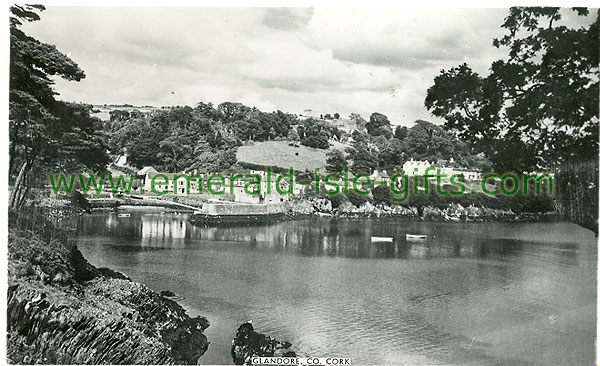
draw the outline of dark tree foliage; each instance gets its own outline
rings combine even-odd
[[[329,200],[331,203],[333,209],[339,208],[343,203],[348,201],[347,197],[343,193],[339,193],[337,194],[322,194],[321,193],[320,198],[324,198]]]
[[[408,128],[405,126],[397,126],[394,133],[394,137],[400,141],[403,141],[408,135]]]
[[[198,169],[203,172],[214,172],[227,169],[236,163],[236,148],[247,141],[262,141],[274,138],[287,137],[296,118],[280,111],[268,113],[236,103],[226,102],[221,104],[215,109],[211,103],[201,103],[194,108],[189,106],[177,107],[146,113],[135,110],[128,112],[119,110],[111,112],[111,121],[109,129],[111,136],[109,143],[113,154],[127,152],[129,163],[136,167],[151,166],[158,170],[176,172],[185,170]]]
[[[386,141],[384,145],[380,147],[379,162],[379,167],[388,171],[389,172],[399,172],[403,163],[405,162],[407,154],[405,150],[405,146],[402,141],[396,138],[391,139]]]
[[[360,131],[363,131],[367,122],[360,114],[355,113],[351,113],[349,116],[350,120],[352,120],[356,125],[356,129]]]
[[[315,148],[325,149],[329,149],[329,139],[335,136],[338,140],[341,136],[341,131],[336,127],[324,121],[321,121],[310,118],[302,122],[302,124],[298,126],[298,133],[300,137],[301,144],[307,146]]]
[[[406,130],[406,135],[402,140],[395,138],[388,139],[381,135],[374,137],[370,134],[354,131],[352,135],[353,141],[350,148],[346,149],[346,160],[350,162],[352,173],[371,173],[375,169],[386,169],[390,175],[394,172],[400,172],[404,163],[410,159],[420,160],[447,165],[453,164],[457,166],[488,170],[490,165],[489,160],[475,152],[467,145],[439,126],[427,121],[417,120],[414,126]]]
[[[216,110],[210,110],[211,104],[200,103],[198,108],[202,108],[203,114],[208,118],[215,121],[221,121],[228,129],[232,131],[237,139],[241,141],[253,140],[254,141],[264,141],[279,137],[287,137],[292,124],[294,124],[296,119],[293,115],[279,111],[267,113],[263,112],[256,108],[251,108],[240,103],[224,102],[219,105]]]
[[[339,150],[332,150],[326,154],[326,171],[334,173],[341,173],[346,165],[347,167],[347,162],[345,156],[343,152]]]
[[[381,185],[383,186],[377,186],[372,190],[373,202],[376,204],[391,204],[392,202],[392,192],[389,186],[385,185],[385,186]]]
[[[371,174],[378,166],[379,154],[378,156],[379,151],[377,147],[373,142],[366,140],[362,140],[356,141],[356,139],[350,147],[346,148],[347,160],[351,162],[350,167],[353,174]]]
[[[430,122],[422,120],[417,120],[412,128],[409,129],[407,135],[402,142],[405,154],[408,159],[412,158],[416,160],[427,160],[431,162],[436,162],[440,160],[448,160],[452,158],[465,164],[467,160],[471,158],[472,153],[467,146],[443,128]]]
[[[598,151],[599,43],[598,14],[590,15],[586,8],[565,9],[544,7],[516,7],[511,9],[502,26],[509,33],[493,42],[494,47],[506,47],[508,51],[507,59],[493,62],[489,76],[483,77],[474,72],[465,64],[441,72],[434,80],[434,85],[428,90],[425,105],[433,115],[444,118],[447,127],[456,131],[460,137],[474,144],[478,151],[484,152],[492,161],[496,170],[503,171],[511,170],[522,171],[543,167],[548,162],[559,162],[569,158],[597,158]],[[570,28],[560,23],[561,12],[573,11],[582,18],[593,17],[592,24],[586,27]]]
[[[352,204],[357,207],[359,207],[368,202],[369,202],[369,197],[366,195],[362,195],[357,193],[352,189],[351,188],[348,192],[347,197],[348,201]]]
[[[30,174],[33,170],[46,172],[50,170],[81,169],[85,168],[101,172],[109,161],[104,144],[105,137],[100,133],[101,123],[98,119],[90,117],[91,106],[63,102],[56,100],[52,77],[57,76],[70,81],[79,81],[85,77],[84,73],[73,60],[63,54],[53,45],[43,43],[25,34],[20,28],[23,23],[40,20],[38,13],[46,9],[40,5],[15,5],[10,7],[10,67],[9,90],[9,175],[13,182],[13,186],[9,201],[9,207],[16,208],[22,204],[30,186]]]
[[[369,135],[373,136],[383,136],[388,139],[392,137],[393,135],[390,122],[386,116],[380,113],[375,112],[371,114],[369,122],[367,122],[365,126]]]

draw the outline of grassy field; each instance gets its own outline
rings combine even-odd
[[[312,171],[316,168],[322,168],[325,166],[326,154],[333,149],[338,149],[343,151],[348,145],[334,142],[332,146],[327,150],[311,148],[304,146],[294,147],[288,145],[289,141],[264,141],[240,147],[237,153],[237,161],[268,166],[275,166],[287,169],[292,166],[296,171],[304,170],[308,170]]]

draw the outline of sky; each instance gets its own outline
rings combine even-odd
[[[492,39],[506,34],[500,26],[509,9],[385,9],[143,7],[48,7],[41,15],[42,20],[24,25],[22,30],[43,42],[51,43],[74,60],[86,72],[86,78],[79,82],[55,80],[60,99],[93,104],[174,105],[195,105],[201,101],[217,104],[227,101],[238,102],[267,111],[280,110],[293,113],[302,113],[309,108],[314,114],[337,113],[343,116],[359,112],[366,120],[373,111],[386,114],[394,125],[412,125],[417,118],[441,123],[424,108],[426,92],[441,69],[447,69],[466,62],[478,73],[486,76],[491,62],[505,56],[506,50],[492,47]]]

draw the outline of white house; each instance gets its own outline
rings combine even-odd
[[[415,160],[411,158],[410,160],[405,162],[402,167],[404,172],[409,176],[419,175],[424,177],[426,169],[433,165],[427,161],[423,161]]]
[[[161,176],[154,179],[154,189],[157,191],[174,193],[179,194],[187,194],[187,183],[186,172],[180,173],[159,173],[157,170],[150,166],[146,166],[137,172],[136,176],[142,181],[144,189],[148,193],[152,192],[152,180],[155,176],[160,174]],[[198,179],[190,179],[190,193],[198,193]],[[177,182],[175,182],[175,177],[177,177]],[[166,182],[164,181],[166,176]]]
[[[453,175],[463,174],[465,181],[477,181],[482,179],[482,173],[480,170],[467,168],[456,168],[440,165],[439,166],[426,161],[419,161],[411,158],[411,159],[403,164],[403,171],[409,176],[419,175],[424,176],[428,167],[434,167],[439,168],[441,173],[445,176],[443,180],[444,182],[448,182],[450,177]],[[436,171],[430,168],[429,175],[435,175]]]

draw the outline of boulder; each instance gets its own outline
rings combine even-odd
[[[314,200],[313,201],[313,205],[314,209],[316,212],[325,213],[331,213],[333,208],[330,200],[323,198],[318,198]]]
[[[252,324],[248,322],[241,325],[238,329],[232,343],[231,354],[234,364],[239,365],[250,365],[252,357],[297,357],[296,353],[290,349],[292,343],[284,341],[279,341],[271,337],[255,332]]]

